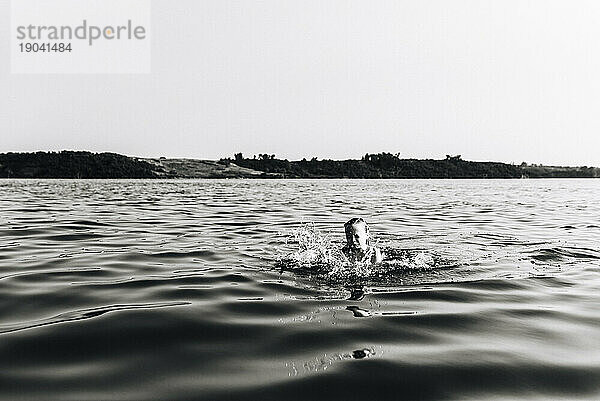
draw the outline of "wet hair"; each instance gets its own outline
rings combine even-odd
[[[351,219],[344,224],[344,228],[347,235],[348,235],[352,226],[359,223],[363,223],[365,225],[366,231],[368,234],[369,232],[369,227],[365,220],[364,219],[359,217],[357,219],[356,217]]]

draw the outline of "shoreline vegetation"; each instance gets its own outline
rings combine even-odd
[[[577,167],[547,166],[523,163],[519,165],[496,162],[479,162],[463,160],[460,155],[455,156],[447,155],[445,159],[402,159],[399,154],[384,153],[366,154],[360,159],[334,160],[303,159],[298,161],[277,159],[275,155],[263,154],[247,158],[240,153],[235,154],[233,158],[223,158],[217,161],[179,158],[140,158],[111,153],[93,153],[85,151],[59,151],[61,152],[0,153],[0,178],[206,178],[454,178],[594,178],[600,177],[600,168],[583,166]]]

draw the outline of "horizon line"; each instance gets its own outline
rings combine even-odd
[[[361,160],[365,154],[374,155],[384,153],[395,155],[400,155],[398,159],[405,160],[445,160],[448,156],[453,157],[460,156],[460,159],[464,161],[486,163],[500,163],[512,165],[520,165],[525,162],[529,166],[564,167],[589,167],[598,168],[595,166],[580,164],[563,165],[559,164],[545,164],[542,162],[535,162],[523,161],[519,162],[509,161],[465,159],[460,153],[455,155],[447,154],[439,158],[427,157],[423,158],[417,157],[403,157],[399,151],[395,153],[382,151],[377,153],[367,152],[362,156],[355,158],[340,158],[316,157],[317,160],[330,160],[334,161]],[[157,156],[142,156],[116,152],[111,150],[96,151],[77,149],[63,149],[59,150],[4,151],[0,153],[29,153],[44,152],[48,153],[53,152],[57,153],[64,151],[98,153],[113,153],[133,158],[144,159],[159,159],[163,157],[167,159],[184,159],[193,160],[216,161],[223,159],[234,159],[236,153],[242,153],[243,156],[245,152],[232,152],[229,156],[216,158],[204,157],[180,156],[167,156],[163,155]],[[277,157],[277,153],[260,153],[251,155],[249,158],[247,153],[244,158],[251,159],[262,154],[275,155],[275,159],[282,160],[287,160],[291,162],[301,161],[305,159],[309,162],[314,156],[295,159]]]

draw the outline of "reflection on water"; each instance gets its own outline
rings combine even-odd
[[[600,248],[600,180],[272,180],[174,180],[170,181],[114,180],[0,180],[0,399],[85,400],[370,399],[598,399],[600,395]],[[349,268],[335,256],[344,241],[343,223],[353,216],[364,216],[387,258],[383,265]]]

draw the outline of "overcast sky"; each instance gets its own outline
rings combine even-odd
[[[460,154],[466,159],[600,166],[600,1],[425,0],[421,1],[285,0],[152,0],[152,73],[147,75],[10,75],[10,60],[0,56],[0,152],[68,149],[115,152],[140,156],[219,158],[242,152],[247,155],[271,152],[282,158],[358,158],[364,154],[385,151],[413,158],[442,158],[447,154]],[[8,55],[9,25],[0,23],[0,54]],[[9,16],[9,0],[0,0],[0,15]]]

